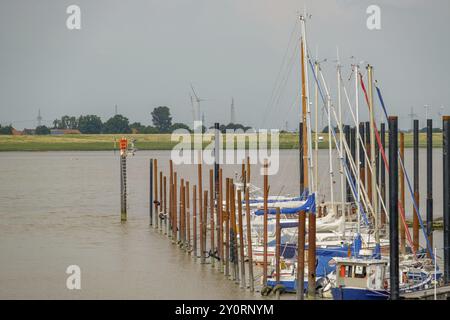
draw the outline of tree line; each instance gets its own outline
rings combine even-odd
[[[184,129],[191,132],[190,127],[183,123],[172,123],[172,117],[170,113],[170,108],[166,106],[160,106],[155,108],[151,113],[152,125],[145,126],[139,122],[130,123],[128,118],[120,114],[115,115],[104,122],[96,115],[81,115],[78,117],[66,115],[53,121],[53,127],[49,127],[42,125],[35,128],[35,134],[40,135],[51,134],[51,129],[72,130],[77,130],[84,134],[121,134],[140,133],[145,134],[170,133],[178,129]],[[220,125],[220,129],[223,133],[228,129],[239,129],[246,130],[251,128],[240,124]],[[14,128],[11,126],[0,126],[0,134],[12,134]],[[207,131],[205,127],[202,127],[203,132]]]

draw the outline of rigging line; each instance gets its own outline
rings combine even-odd
[[[352,192],[354,199],[358,199],[356,198],[356,194],[355,187],[353,181],[349,175],[347,163],[344,163],[344,167],[346,171],[346,177],[351,187]],[[360,205],[360,212],[366,225],[370,225],[366,215],[364,211]],[[314,71],[314,69],[312,72],[314,76],[315,81],[318,83],[318,88],[322,98],[323,100],[323,94],[321,89],[320,88],[320,84]],[[335,140],[337,140],[334,128],[331,125],[331,128],[329,126],[329,130],[331,129],[331,131]],[[313,68],[312,63],[310,59],[309,60],[309,64],[312,70]],[[323,77],[323,73],[322,76],[323,81]],[[325,111],[328,112],[328,110]]]
[[[343,145],[347,156],[351,155],[351,152],[345,137],[342,137]],[[376,190],[380,199],[381,204],[385,211],[386,212],[387,212],[384,201],[381,198],[381,193],[380,189],[378,185],[376,185]],[[356,165],[354,164],[354,160],[353,162],[350,156],[349,159],[355,168],[355,169],[353,169],[356,173]],[[371,174],[373,174],[373,170],[371,165],[369,165],[368,168]],[[333,109],[333,113],[335,117],[336,119],[337,117],[334,107]],[[368,160],[367,153],[364,154],[366,155],[366,159]],[[389,217],[387,217],[388,222],[389,221]],[[363,147],[364,153],[365,151],[365,147],[364,149]]]
[[[365,188],[360,186],[360,192],[361,190],[363,196],[359,200],[360,204],[362,201],[362,205],[360,205],[360,211],[361,215],[363,215],[364,219],[364,223],[365,221],[368,225],[368,221],[365,215],[363,207],[364,208],[369,212],[374,210],[373,209],[370,204],[368,200],[368,196],[366,192]],[[348,180],[351,187],[352,194],[356,202],[357,200],[358,202],[357,193],[355,189],[355,182],[350,175],[348,177],[349,171],[347,164],[344,165],[344,166],[346,177],[347,181]],[[354,174],[356,178],[356,169],[354,169],[355,165],[354,162],[350,164],[354,167],[351,167]],[[334,131],[334,128],[332,126],[333,139],[334,137],[335,143],[337,140],[336,135]],[[323,73],[322,76],[322,80],[325,81],[323,77]],[[337,146],[337,149],[340,153],[340,150]]]
[[[375,120],[374,118],[374,123],[373,127],[374,127],[378,145],[385,165],[386,170],[389,171],[389,165],[386,157],[384,148],[383,148],[381,143],[381,139],[379,135],[378,130],[376,126]],[[399,199],[398,201],[398,205],[400,209],[400,214],[402,222],[405,228],[405,231],[407,235],[408,241],[410,241],[411,237],[408,226],[407,227],[405,212],[403,205]],[[364,84],[363,77],[361,73],[359,73],[361,86],[364,93],[365,98],[367,106],[369,106],[369,104],[367,92]],[[412,243],[412,239],[410,243],[411,248],[413,248]],[[386,117],[387,116],[387,112],[385,112]],[[399,150],[398,152],[399,156],[400,156]],[[401,157],[399,157],[401,163]],[[406,172],[405,175],[406,177]],[[386,214],[387,216],[387,211]]]
[[[308,57],[308,61],[313,74],[314,78],[318,85],[318,90],[321,97],[323,103],[322,108],[322,113],[324,110],[328,113],[325,106],[325,99],[322,91],[321,86],[315,73],[314,68],[312,64],[309,52],[309,48],[307,46]],[[364,223],[369,224],[366,216],[364,212],[363,207],[364,206],[368,211],[368,209],[367,205],[363,200],[363,206],[360,207],[360,210],[364,218]],[[355,194],[356,195],[355,191],[355,187],[354,186],[350,176],[350,183],[353,195],[356,200]],[[346,164],[344,164],[345,169],[346,173],[348,173],[348,169]],[[331,128],[334,135],[335,140],[336,139],[335,135],[334,130],[335,129]]]
[[[295,57],[297,54],[297,50],[298,50],[295,46],[294,49],[290,58],[286,66],[285,72],[279,82],[275,91],[275,93],[271,102],[268,106],[265,111],[263,121],[262,119],[262,124],[266,124],[267,117],[271,111],[273,107],[275,107],[279,104],[280,100],[281,97],[286,87],[287,83],[290,78],[293,68]]]
[[[282,86],[280,86],[279,94],[278,95],[276,101],[273,106],[275,107],[279,105],[281,97],[286,87],[287,83],[290,78],[293,69],[294,59],[295,61],[294,57],[296,56],[297,52],[298,49],[295,49],[293,53],[289,62],[289,66],[287,70],[288,73],[285,76],[283,80]]]
[[[434,263],[434,254],[430,243],[424,227],[423,221],[421,217],[421,214],[413,195],[414,194],[411,185],[409,177],[407,173],[402,159],[399,156],[399,163],[400,163],[406,179],[408,186],[415,211],[415,212],[418,217],[421,227],[423,233],[426,241],[427,246],[427,250],[429,251],[430,256]],[[380,102],[384,111],[385,116],[387,116],[387,113],[384,102],[381,95],[381,91],[376,84],[375,85]],[[399,150],[397,150],[398,154],[400,154]]]
[[[356,164],[350,155],[351,153],[347,143],[346,140],[343,140],[344,144],[345,152],[349,159],[350,167],[354,176],[358,175],[357,174]],[[368,213],[369,211],[373,212],[374,211],[371,205],[369,200],[368,195],[364,186],[360,187],[360,189],[363,194],[363,203]],[[337,116],[334,107],[332,110],[335,117],[337,120]],[[323,74],[321,74],[324,82]],[[334,137],[336,141],[337,141],[337,137]],[[357,201],[357,199],[355,196],[355,201]],[[335,148],[340,150],[340,146],[339,148]]]
[[[366,191],[364,187],[365,186],[360,187],[360,188],[363,194],[362,201],[363,205],[367,211],[367,212],[372,211],[373,211],[373,209],[368,199],[369,199]],[[354,176],[356,177],[357,173],[356,170],[356,166],[352,158],[352,157],[349,156],[351,168]],[[347,145],[345,150],[347,155],[351,155],[349,150],[348,145]],[[325,83],[322,72],[321,71],[322,79]],[[354,193],[355,201],[358,201],[355,195]],[[337,142],[337,139],[335,135],[334,138]],[[337,119],[335,112],[334,113],[334,114]],[[361,203],[361,198],[360,201]],[[362,206],[361,209],[362,211]]]
[[[283,56],[282,61],[279,68],[275,82],[273,86],[271,94],[268,102],[266,106],[265,115],[273,102],[276,89],[277,91],[278,86],[278,82],[282,73],[283,72],[287,57],[291,47],[293,40],[295,32],[298,31],[297,25],[298,23],[297,19],[295,19],[291,32],[285,52]],[[263,121],[264,123],[265,121],[265,117]]]
[[[373,169],[365,147],[364,145],[364,141],[362,139],[360,135],[359,138],[363,152],[364,155],[369,169],[370,173],[373,173],[374,169]],[[351,104],[345,85],[341,82],[342,88],[343,86],[345,96],[347,101],[348,107],[352,116],[355,125],[357,121],[352,109]],[[380,188],[379,187],[377,183],[376,188],[376,190],[380,199],[381,204],[384,210],[384,212],[387,218],[387,221],[389,221],[389,218],[387,214],[387,210],[384,201],[382,200]],[[345,148],[347,153],[350,154],[351,152],[347,150],[348,148],[348,144],[344,136],[343,138],[346,144]],[[356,171],[356,166],[355,164],[355,169],[352,169]]]

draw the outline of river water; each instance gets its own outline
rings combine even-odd
[[[148,215],[149,169],[149,158],[158,158],[159,169],[168,174],[169,151],[138,151],[136,155],[128,158],[128,223],[120,224],[119,169],[118,153],[111,152],[9,152],[0,154],[0,299],[7,299],[239,299],[261,298],[259,294],[253,294],[224,279],[221,273],[212,270],[210,265],[202,265],[170,243],[165,236],[160,234],[150,227]],[[298,153],[293,150],[282,150],[280,154],[280,169],[278,175],[269,178],[271,195],[296,193],[298,189]],[[442,151],[434,148],[434,190],[435,218],[442,215]],[[66,285],[66,268],[70,265],[78,265],[81,269],[81,290],[67,290]],[[325,194],[329,194],[327,150],[320,150],[320,188]],[[425,149],[420,150],[421,203],[425,204],[426,172]],[[192,165],[176,166],[179,176],[191,181],[191,185],[196,182],[196,167]],[[224,168],[224,177],[233,177],[235,172],[240,172],[240,165],[229,165]],[[262,187],[262,179],[255,164],[252,168],[252,183]],[[204,190],[209,184],[208,170],[212,167],[204,166]],[[442,233],[437,232],[435,243],[438,248],[442,247]],[[412,149],[406,149],[406,159],[412,159]],[[335,173],[335,187],[339,186],[339,174]],[[407,167],[411,172],[412,161],[406,161]],[[335,189],[335,196],[340,197],[340,191]],[[333,167],[338,165],[335,157]]]

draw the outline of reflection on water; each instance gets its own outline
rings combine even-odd
[[[232,281],[225,281],[223,275],[210,269],[210,265],[201,265],[169,242],[166,237],[157,233],[148,226],[148,186],[149,158],[159,158],[158,168],[168,174],[168,161],[170,153],[166,151],[140,151],[128,160],[128,211],[129,221],[125,224],[120,224],[119,171],[118,153],[108,152],[22,152],[0,153],[0,298],[62,298],[177,299],[231,299],[260,298],[259,294],[254,295],[240,289]],[[280,170],[278,175],[269,179],[271,194],[296,194],[298,189],[298,154],[295,150],[281,151]],[[66,268],[73,264],[81,266],[82,276],[82,290],[66,290]],[[320,190],[329,195],[327,150],[320,150]],[[437,174],[434,186],[435,196],[435,216],[442,216],[442,181]],[[178,174],[194,184],[197,178],[195,168],[192,164],[175,168]],[[421,203],[425,203],[425,152],[421,149]],[[434,149],[434,172],[442,172],[442,150]],[[230,165],[224,168],[224,177],[232,177],[241,171],[240,165]],[[252,183],[262,187],[262,179],[255,165],[252,169]],[[204,187],[209,185],[207,171],[213,167],[204,166]],[[339,175],[335,173],[337,189],[339,185]],[[405,156],[410,159],[410,149]],[[411,167],[411,161],[407,161],[407,167]],[[336,197],[341,193],[336,189]],[[441,240],[436,239],[437,247]]]

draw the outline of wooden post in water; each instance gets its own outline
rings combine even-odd
[[[304,300],[304,272],[305,266],[304,262],[305,250],[305,238],[306,220],[306,216],[304,211],[300,211],[298,214],[298,232],[297,237],[298,235],[297,244],[297,277],[296,282],[297,286],[296,290],[297,300]]]
[[[153,159],[150,159],[149,168],[149,176],[150,180],[149,189],[149,210],[150,226],[154,225],[153,224]]]
[[[414,182],[414,201],[419,209],[419,127],[418,129],[419,121],[414,119],[413,126],[413,160],[414,176],[413,174]],[[419,248],[419,224],[418,213],[413,204],[413,246],[415,253]]]
[[[206,240],[203,233],[204,223],[205,225],[206,221],[204,221],[203,206],[203,202],[202,175],[202,163],[198,163],[198,183],[199,205],[200,227],[200,249],[201,263],[205,264],[205,242]]]
[[[280,283],[280,274],[281,270],[280,270],[281,248],[281,233],[280,218],[281,214],[280,209],[278,206],[276,209],[276,232],[275,239],[276,237],[275,258],[275,276],[276,284],[279,285]],[[276,299],[279,300],[280,298],[281,291],[277,290],[275,291]]]
[[[174,172],[173,191],[173,213],[174,217],[173,232],[173,242],[176,244],[178,241],[178,218],[177,199],[177,172]]]
[[[276,283],[279,284],[280,282],[280,270],[281,242],[281,233],[280,220],[281,212],[279,207],[277,207],[276,210],[276,241],[275,256],[275,260],[276,268],[275,266],[276,278]]]
[[[244,250],[244,233],[242,205],[242,193],[240,189],[238,192],[238,212],[239,234],[239,239],[240,271],[240,280],[241,288],[246,288],[245,279],[245,271]]]
[[[154,159],[153,170],[154,168],[154,198],[155,218],[155,228],[158,229],[159,227],[159,213],[158,188],[158,166],[157,159]]]
[[[385,166],[383,161],[380,156],[379,158],[380,162],[376,162],[379,163],[380,177],[380,187],[381,199],[387,208],[386,199],[386,175]],[[383,151],[385,151],[385,123],[381,123],[380,131],[380,135],[381,143]],[[382,212],[380,219],[381,225],[383,228],[386,222],[386,212]],[[385,209],[380,209],[383,210]]]
[[[400,190],[400,201],[403,208],[404,210],[405,208],[405,178],[403,170],[399,170]],[[402,254],[406,254],[406,231],[405,227],[403,223],[401,223],[400,226],[400,250]],[[400,157],[403,164],[405,165],[404,150],[404,133],[400,131]]]
[[[180,234],[179,239],[179,244],[181,248],[183,248],[185,241],[185,214],[184,203],[185,199],[184,188],[184,180],[185,179],[181,178],[180,183],[180,193],[179,210],[180,214],[179,225]]]
[[[390,300],[399,300],[399,251],[398,230],[399,226],[398,207],[398,180],[397,176],[398,170],[398,121],[397,117],[391,116],[389,119],[389,203],[390,219],[389,224],[390,256]]]
[[[267,158],[264,161],[264,187],[263,185],[264,191],[264,208],[263,231],[263,286],[266,286],[267,282],[268,257],[268,187],[269,189],[268,182],[268,167]]]
[[[253,265],[252,246],[251,227],[250,210],[249,191],[249,187],[247,187],[247,189],[245,193],[246,209],[247,239],[247,250],[249,269],[249,281],[250,291],[253,292],[254,290],[254,284]]]
[[[194,257],[198,257],[197,248],[197,198],[197,187],[195,184],[193,187],[193,196],[192,200],[193,206],[193,253]]]
[[[206,259],[205,254],[206,248],[207,228],[207,220],[208,200],[208,191],[206,190],[204,191],[204,195],[203,202],[204,200],[203,207],[203,215],[202,222],[203,220],[202,229],[202,237],[203,241],[202,245],[203,249],[203,254],[202,263],[206,263]]]
[[[169,232],[169,237],[172,237],[173,235],[173,221],[174,223],[173,216],[173,161],[171,160],[169,160]]]
[[[162,231],[163,227],[162,212],[163,214],[163,173],[164,172],[160,171],[159,176],[159,184],[160,188],[159,193],[159,212],[157,213],[158,215],[159,226],[159,230]]]
[[[231,226],[231,230],[230,239],[231,243],[230,246],[232,254],[233,270],[233,279],[237,283],[239,283],[239,262],[238,258],[237,237],[237,225],[236,212],[236,208],[235,203],[236,205],[235,196],[236,192],[233,180],[230,180],[230,195],[231,217],[230,222]]]
[[[200,197],[200,191],[199,193],[199,226],[200,254],[200,259],[202,264],[206,263],[205,262],[205,257],[204,238],[204,231],[203,233],[204,228],[204,224],[205,222],[203,218],[203,204],[201,204],[203,197]]]
[[[219,219],[218,217],[218,224],[219,228],[218,231],[219,245],[218,247],[220,263],[220,269],[222,272],[224,267],[223,240],[223,193],[222,174],[222,170],[220,167],[219,172],[218,194],[218,199],[217,206]]]
[[[433,248],[433,172],[432,167],[433,169],[432,162],[433,134],[432,119],[427,119],[427,197],[426,204],[427,208],[426,212],[427,218],[427,234],[428,240],[430,244],[430,248]],[[431,258],[430,252],[428,252],[428,257]]]
[[[186,222],[186,240],[185,238],[186,245],[186,249],[190,255],[191,253],[191,224],[190,203],[190,194],[189,181],[185,181],[185,202]]]
[[[444,231],[444,281],[447,285],[450,281],[450,116],[443,116],[443,196],[443,209]]]
[[[230,179],[226,177],[226,210],[224,220],[225,218],[225,251],[226,249],[225,256],[225,276],[228,277],[230,276],[230,269],[229,271],[230,265],[230,217]]]
[[[308,217],[309,221],[308,226],[308,281],[308,298],[315,299],[316,287],[316,272],[315,274],[316,268],[316,214],[313,212],[309,212]]]
[[[164,193],[163,200],[163,204],[164,222],[164,234],[169,234],[168,226],[167,222],[168,218],[167,209],[167,181],[166,176],[164,176],[163,181],[163,195]]]
[[[159,199],[157,199],[158,203],[158,212],[156,212],[156,219],[158,219],[158,230],[161,231],[162,229],[162,221],[161,214],[163,209],[162,204],[162,199],[163,193],[162,195],[163,190],[162,189],[163,185],[162,180],[162,171],[160,171],[159,174]]]
[[[215,244],[215,227],[214,218],[215,214],[214,209],[214,172],[211,168],[209,177],[210,179],[210,196],[209,200],[210,204],[210,248],[211,252],[210,257],[212,267],[215,267],[215,251],[216,253]]]

